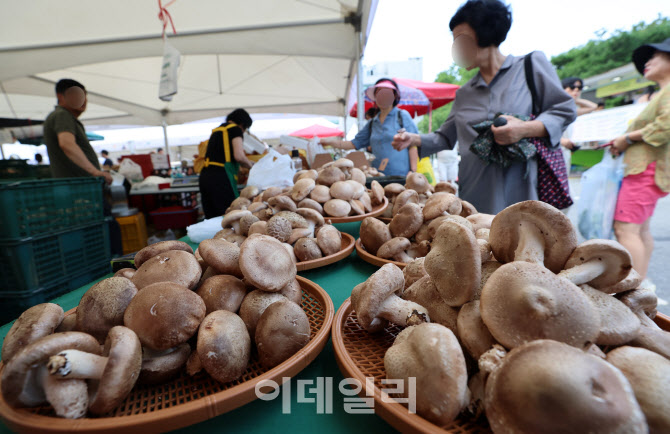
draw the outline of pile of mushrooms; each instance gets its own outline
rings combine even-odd
[[[380,205],[383,201],[383,197],[373,197],[371,193],[366,190],[366,174],[361,170],[354,167],[354,162],[346,158],[342,158],[335,161],[327,163],[318,170],[300,170],[293,177],[294,186],[283,189],[276,187],[271,187],[263,191],[254,186],[247,186],[240,192],[240,196],[232,202],[226,213],[236,210],[247,210],[260,221],[267,221],[273,216],[282,211],[296,212],[299,208],[313,210],[326,217],[343,217],[361,215],[371,212],[374,206]]]
[[[189,245],[180,241],[165,241],[148,246],[135,255],[136,269],[124,269],[94,285],[83,296],[75,313],[65,316],[61,307],[51,303],[37,305],[25,311],[15,322],[5,338],[1,354],[5,367],[2,374],[2,395],[12,407],[31,407],[50,404],[58,417],[81,418],[88,414],[101,416],[113,411],[122,403],[137,383],[162,384],[185,372],[192,376],[203,370],[217,381],[225,383],[239,379],[246,372],[253,352],[265,369],[275,367],[292,356],[309,342],[311,334],[308,317],[301,307],[302,291],[296,276],[296,264],[283,244],[274,238],[257,234],[248,237],[240,246],[221,239],[207,240],[200,244],[197,258]]]
[[[377,218],[369,217],[363,220],[360,229],[361,243],[367,252],[380,258],[405,264],[415,259],[425,257],[431,250],[438,229],[443,221],[454,221],[470,229],[480,250],[481,260],[486,263],[491,257],[491,247],[488,241],[489,229],[494,216],[480,213],[469,203],[460,199],[455,195],[456,190],[450,183],[438,183],[433,191],[425,176],[419,173],[413,173],[407,176],[406,185],[390,184],[383,188],[374,180],[371,186],[373,195],[385,195],[390,200],[384,216],[391,216],[389,224]]]
[[[657,302],[654,292],[639,288],[642,279],[632,268],[630,255],[622,245],[610,240],[590,240],[578,245],[576,233],[567,216],[549,205],[533,200],[507,207],[492,220],[489,236],[493,256],[484,262],[473,229],[455,219],[446,219],[437,228],[430,253],[423,258],[413,260],[403,270],[388,263],[352,291],[351,300],[359,326],[371,333],[381,332],[390,323],[404,328],[384,357],[387,378],[404,380],[407,391],[410,377],[416,379],[416,413],[438,425],[446,425],[462,413],[476,418],[485,416],[494,433],[624,432],[629,433],[670,433],[670,333],[660,329],[653,320]]]

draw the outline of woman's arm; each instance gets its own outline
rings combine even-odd
[[[412,172],[416,172],[418,164],[419,156],[418,150],[416,146],[411,146],[409,149],[409,157],[410,171]]]
[[[324,138],[320,140],[320,144],[324,146],[330,146],[334,148],[343,149],[355,149],[354,144],[350,141],[345,141],[340,138],[332,137],[330,138]]]
[[[584,99],[580,98],[576,100],[577,110],[577,116],[593,112],[598,108],[597,104],[591,101]]]
[[[245,167],[250,168],[253,166],[253,162],[247,158],[243,148],[243,137],[235,137],[232,141],[234,155],[234,159],[241,165]]]

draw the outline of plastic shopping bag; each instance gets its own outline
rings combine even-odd
[[[187,227],[187,234],[192,243],[199,243],[207,239],[213,238],[217,232],[221,231],[221,224],[223,217],[214,217],[192,225]]]
[[[131,183],[139,182],[144,179],[141,166],[129,158],[125,158],[121,161],[118,173],[124,176]]]
[[[273,186],[282,188],[293,186],[293,177],[295,172],[291,165],[291,158],[287,155],[283,155],[271,148],[268,153],[255,164],[250,170],[246,185],[257,186],[261,191]]]
[[[586,240],[596,238],[611,239],[616,203],[624,171],[623,157],[614,158],[609,152],[606,151],[602,161],[583,173],[581,180],[581,192],[578,202],[578,230]]]

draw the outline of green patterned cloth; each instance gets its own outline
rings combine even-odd
[[[478,134],[475,140],[470,146],[470,150],[482,160],[487,163],[494,163],[506,168],[516,162],[525,162],[534,157],[537,151],[535,143],[531,139],[525,138],[514,144],[505,146],[497,144],[494,139],[493,133],[490,127],[494,124],[494,120],[486,120],[473,126],[473,128]],[[523,121],[531,120],[531,116],[515,115],[511,115]],[[500,117],[502,113],[497,113],[496,118]]]

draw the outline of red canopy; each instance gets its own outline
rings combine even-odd
[[[291,133],[288,135],[291,136],[300,137],[310,139],[314,137],[333,137],[344,136],[344,132],[338,129],[320,125],[316,124],[309,127],[298,130]]]

